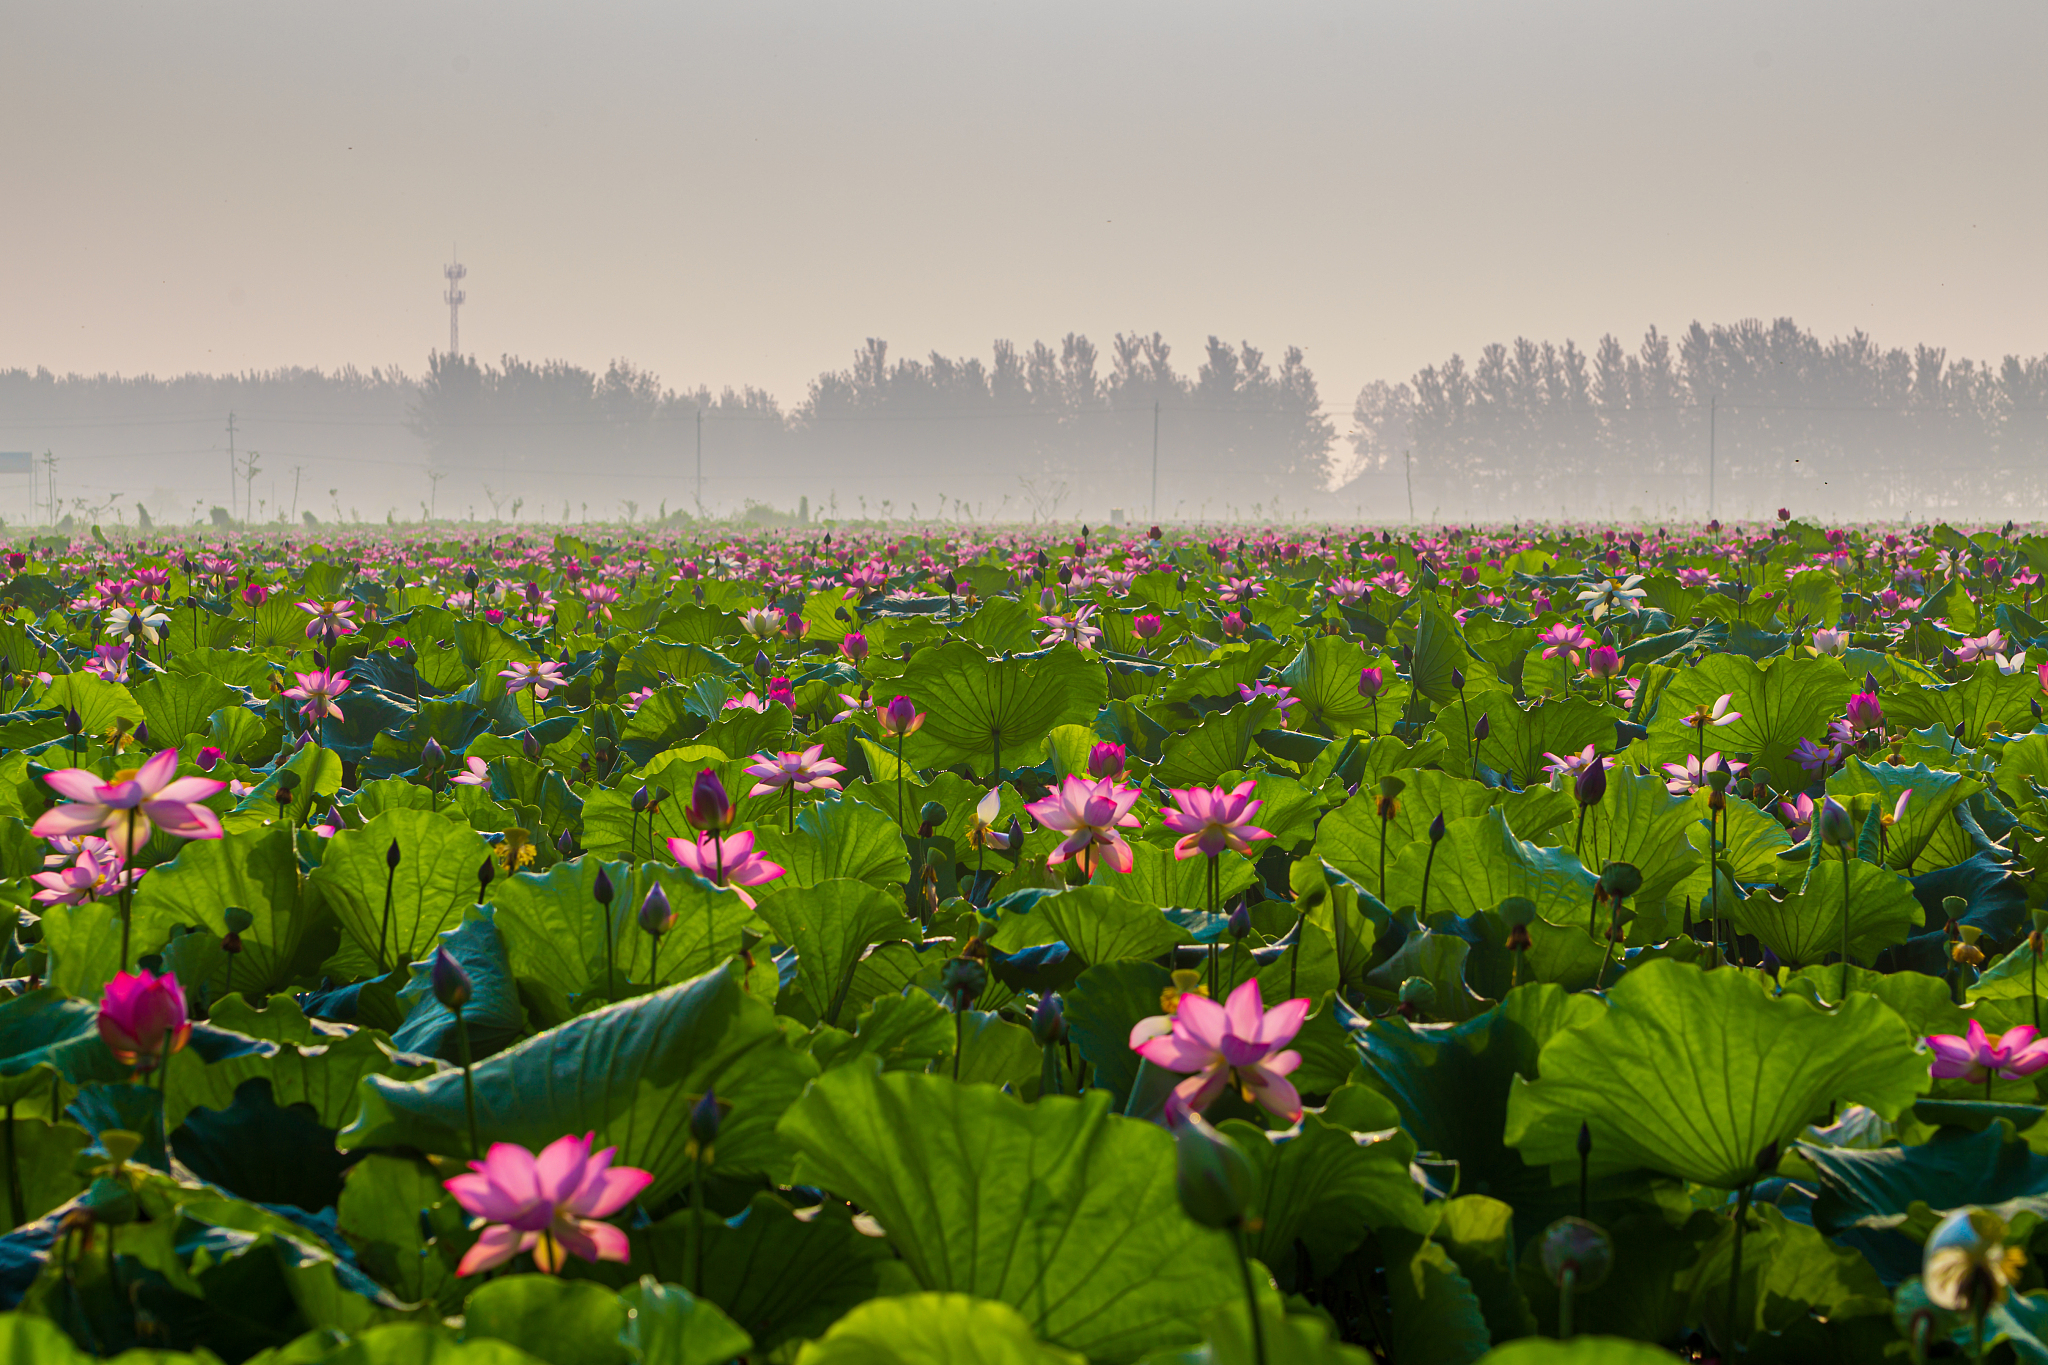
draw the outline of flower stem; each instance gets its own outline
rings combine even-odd
[[[1752,1182],[1743,1184],[1739,1193],[1738,1206],[1735,1217],[1727,1311],[1728,1355],[1735,1355],[1747,1339],[1747,1334],[1740,1331],[1737,1324],[1740,1301],[1742,1246],[1752,1188]]]
[[[701,1149],[693,1155],[692,1191],[692,1293],[700,1298],[703,1293],[704,1226],[703,1163]]]
[[[1842,1002],[1845,1006],[1849,989],[1850,899],[1850,866],[1849,853],[1846,847],[1843,851],[1843,893],[1840,995]]]
[[[1242,1228],[1230,1231],[1232,1243],[1237,1255],[1244,1287],[1252,1337],[1254,1365],[1267,1365],[1262,1320],[1248,1254],[1245,1249]]]
[[[469,1035],[462,1007],[458,1005],[451,1007],[455,1017],[460,1060],[462,1065],[465,1108],[472,1159],[481,1159],[483,1154],[479,1138],[474,1099],[472,1071],[473,1067]]]

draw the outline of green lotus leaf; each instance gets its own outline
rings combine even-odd
[[[1922,922],[1924,913],[1908,878],[1861,859],[1847,860],[1846,889],[1842,860],[1826,857],[1811,870],[1803,885],[1780,900],[1761,890],[1733,902],[1733,919],[1740,932],[1753,934],[1786,963],[1795,967],[1820,963],[1827,955],[1841,953],[1845,890],[1849,916],[1850,956],[1867,961],[1884,948],[1903,942]]]
[[[913,767],[948,767],[967,762],[979,773],[1035,758],[1045,735],[1058,724],[1090,724],[1108,694],[1103,668],[1070,645],[1059,645],[1038,658],[1015,660],[991,660],[976,645],[956,642],[927,647],[914,653],[896,689],[928,717],[906,749]]]
[[[1500,791],[1441,770],[1411,769],[1393,773],[1405,783],[1393,818],[1385,826],[1385,864],[1390,873],[1406,846],[1426,838],[1429,825],[1440,813],[1447,823],[1481,815],[1500,801]],[[1381,823],[1378,813],[1379,792],[1374,784],[1365,783],[1357,793],[1323,818],[1315,834],[1314,855],[1366,888],[1378,888],[1381,853]]]
[[[848,879],[867,883],[879,889],[894,890],[909,878],[909,855],[902,828],[883,810],[857,799],[818,800],[799,810],[794,834],[783,832],[780,820],[755,826],[756,851],[786,869],[786,877],[768,885],[768,894],[777,894],[785,882],[797,886],[814,886],[833,879]]]
[[[628,1319],[618,1338],[632,1360],[641,1365],[718,1365],[751,1352],[754,1342],[710,1300],[697,1298],[678,1286],[664,1285],[653,1276],[643,1276],[639,1283],[621,1292],[619,1298]]]
[[[233,963],[235,986],[253,995],[273,992],[293,979],[295,962],[326,911],[319,891],[303,874],[291,829],[275,826],[230,834],[218,840],[192,840],[182,845],[176,858],[148,873],[136,891],[134,910],[139,924],[147,920],[201,925],[217,936],[226,936],[225,909],[238,906],[253,917],[252,927],[242,932],[242,950]],[[217,993],[229,984],[223,976],[204,983]],[[187,989],[196,989],[202,982],[186,982]]]
[[[1670,1353],[1646,1342],[1618,1337],[1577,1335],[1568,1341],[1531,1337],[1510,1342],[1485,1353],[1480,1359],[1480,1365],[1669,1365]]]
[[[240,703],[242,695],[207,674],[179,674],[161,673],[138,683],[129,690],[143,711],[152,739],[159,743],[178,743],[187,735],[209,733],[211,714],[218,709]]]
[[[817,1018],[828,1024],[838,1024],[856,965],[870,946],[886,941],[921,942],[920,927],[905,914],[900,899],[863,882],[834,877],[809,886],[795,886],[762,898],[757,912],[781,941],[797,949],[797,987]]]
[[[1415,1145],[1398,1126],[1398,1114],[1385,1098],[1361,1086],[1343,1086],[1333,1094],[1324,1110],[1305,1113],[1296,1128],[1272,1133],[1240,1119],[1218,1125],[1249,1156],[1257,1180],[1248,1250],[1274,1271],[1284,1289],[1294,1285],[1297,1243],[1306,1250],[1316,1279],[1333,1274],[1338,1263],[1376,1228],[1404,1228],[1427,1234],[1436,1220],[1424,1207],[1421,1189],[1409,1172]]]
[[[1631,971],[1608,995],[1608,1008],[1590,1023],[1556,1034],[1542,1049],[1537,1080],[1517,1082],[1509,1098],[1505,1139],[1528,1162],[1578,1169],[1576,1146],[1581,1123],[1592,1132],[1592,1164],[1600,1170],[1646,1169],[1721,1188],[1736,1188],[1756,1178],[1758,1156],[1771,1144],[1783,1145],[1838,1103],[1861,1103],[1892,1118],[1930,1087],[1927,1063],[1899,1016],[1874,998],[1856,996],[1828,1011],[1797,995],[1776,996],[1755,976],[1734,968],[1706,971],[1674,961],[1655,961]]]
[[[1427,911],[1431,916],[1441,912],[1466,917],[1517,896],[1534,901],[1542,918],[1559,925],[1588,924],[1597,877],[1566,849],[1547,848],[1516,839],[1501,812],[1496,807],[1479,816],[1450,823],[1431,866],[1428,839],[1409,844],[1389,866],[1387,903],[1391,908],[1423,907],[1424,870],[1429,871]]]
[[[619,1295],[599,1284],[527,1273],[490,1280],[471,1291],[465,1304],[464,1340],[488,1339],[509,1342],[550,1365],[630,1365],[634,1359],[620,1338],[629,1325],[627,1305]]]
[[[2042,690],[2033,671],[2027,668],[2010,675],[2002,674],[1994,661],[1987,658],[1977,663],[1970,677],[1958,683],[1911,686],[1883,696],[1888,727],[1918,730],[1933,725],[1951,733],[1958,724],[1963,725],[1963,742],[1973,746],[1995,731],[2025,731],[2032,728],[2031,704],[2039,699]]]
[[[1043,1338],[1098,1360],[1130,1361],[1145,1351],[1197,1338],[1196,1322],[1213,1303],[1240,1290],[1234,1256],[1223,1238],[1188,1220],[1174,1190],[1172,1138],[1157,1125],[1111,1116],[1107,1091],[1091,1091],[1079,1099],[1046,1096],[1027,1108],[991,1088],[956,1085],[947,1078],[843,1068],[823,1075],[788,1111],[780,1131],[800,1151],[799,1178],[852,1200],[875,1215],[922,1288],[1002,1300],[1018,1310]]]
[[[1133,863],[1131,873],[1118,873],[1101,859],[1090,876],[1093,884],[1120,892],[1123,898],[1150,906],[1206,909],[1209,904],[1208,866],[1206,858],[1178,859],[1169,844],[1150,843],[1141,837],[1130,841]],[[1229,905],[1256,881],[1256,866],[1250,858],[1232,852],[1218,857],[1217,899],[1220,906]]]
[[[398,1000],[407,1010],[404,1022],[392,1035],[392,1044],[403,1051],[453,1062],[461,1061],[461,1044],[455,1013],[439,999],[432,978],[439,951],[444,951],[466,972],[474,992],[462,1013],[472,1058],[487,1057],[510,1045],[525,1032],[525,1020],[502,933],[497,929],[491,907],[473,907],[459,925],[436,936],[435,950],[409,966],[409,981],[398,993]]]
[[[1083,1365],[1083,1356],[1037,1341],[1030,1321],[1010,1305],[961,1293],[916,1293],[871,1301],[853,1310],[816,1340],[806,1343],[796,1358],[798,1365]]]
[[[1289,727],[1319,734],[1343,734],[1349,731],[1373,729],[1376,717],[1389,726],[1399,713],[1400,700],[1382,696],[1377,707],[1357,690],[1362,672],[1377,656],[1353,641],[1337,636],[1311,635],[1295,658],[1271,680],[1277,685],[1289,687],[1293,698],[1303,704],[1300,709],[1290,708]]]
[[[812,1058],[791,1050],[769,1007],[745,993],[732,970],[723,970],[585,1015],[475,1065],[474,1082],[478,1126],[495,1140],[516,1142],[536,1151],[566,1133],[595,1132],[598,1146],[618,1145],[618,1163],[647,1169],[656,1177],[643,1199],[652,1206],[681,1188],[691,1175],[687,1113],[707,1089],[733,1104],[718,1137],[713,1170],[784,1178],[790,1149],[774,1128],[783,1111],[818,1069]],[[362,1081],[362,1112],[338,1140],[343,1149],[400,1147],[451,1156],[468,1155],[462,1076],[458,1069],[409,1083],[372,1075]]]
[[[239,1086],[252,1079],[268,1080],[277,1105],[309,1105],[320,1125],[338,1130],[352,1120],[358,1109],[361,1077],[375,1074],[411,1081],[438,1069],[416,1056],[402,1056],[387,1036],[376,1030],[307,1020],[289,994],[271,997],[267,1010],[255,1011],[237,994],[213,1005],[211,1021],[225,1029],[276,1044],[211,1061],[189,1048],[174,1055],[169,1065],[167,1118],[173,1130],[193,1108],[225,1109],[232,1104]]]
[[[1245,768],[1256,734],[1278,726],[1277,711],[1272,697],[1260,696],[1250,701],[1238,703],[1225,710],[1209,714],[1187,732],[1169,737],[1163,744],[1162,757],[1154,772],[1159,782],[1173,788],[1215,784],[1223,774]]]
[[[1472,752],[1485,767],[1508,774],[1521,786],[1538,786],[1548,765],[1547,752],[1563,755],[1582,751],[1587,743],[1596,743],[1604,750],[1612,745],[1620,710],[1580,697],[1545,700],[1526,707],[1517,704],[1510,693],[1497,692],[1471,697],[1463,707],[1454,705],[1440,715],[1432,728],[1446,733],[1446,767],[1470,776]],[[1469,710],[1475,730],[1483,713],[1488,725],[1488,737],[1468,749],[1463,717]]]
[[[1984,788],[1982,783],[1960,773],[1931,769],[1923,763],[1909,767],[1868,763],[1852,754],[1844,768],[1829,778],[1825,789],[1861,819],[1871,807],[1888,816],[1905,790],[1912,790],[1905,816],[1888,831],[1885,843],[1885,866],[1900,870],[1908,869],[1929,850],[1930,842],[1954,826],[1954,812],[1959,805]]]
[[[359,829],[339,831],[329,842],[325,855],[311,876],[350,938],[384,970],[430,955],[436,935],[459,923],[482,889],[478,874],[490,847],[475,830],[429,811],[393,808],[376,816]],[[395,841],[401,858],[395,871],[388,867],[386,855]],[[385,922],[387,879],[392,893],[388,935]]]
[[[1802,739],[1820,740],[1829,720],[1839,716],[1855,688],[1839,661],[1826,657],[1780,656],[1763,664],[1735,654],[1713,653],[1678,673],[1657,701],[1655,715],[1650,724],[1650,747],[1654,763],[1681,762],[1704,744],[1706,752],[1747,753],[1783,780],[1798,769],[1789,756]],[[1709,726],[1704,734],[1679,722],[1702,705],[1711,711],[1721,695],[1731,695],[1730,710],[1743,718],[1725,726]]]

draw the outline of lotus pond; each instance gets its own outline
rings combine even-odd
[[[207,540],[16,540],[0,571],[0,890],[16,910],[0,983],[0,1363],[128,1359],[465,1365],[1369,1362],[2048,1360],[2048,1041],[2037,1040],[2048,838],[2047,628],[2033,613],[2048,541],[2016,527],[1826,528],[1786,516],[1746,527],[1168,530],[868,526]]]

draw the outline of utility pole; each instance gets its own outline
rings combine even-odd
[[[43,458],[47,474],[50,524],[54,527],[57,521],[54,488],[54,473],[57,460],[53,452],[47,451]]]
[[[1161,406],[1159,401],[1155,399],[1152,446],[1151,521],[1156,524],[1158,517],[1157,508],[1158,504],[1157,493],[1160,420]]]
[[[457,259],[444,268],[444,278],[449,282],[444,294],[444,300],[450,308],[450,333],[449,356],[460,355],[459,336],[459,308],[466,300],[466,292],[459,285],[466,276],[466,269]],[[459,255],[451,245],[451,258]]]
[[[696,501],[700,519],[704,516],[703,487],[702,437],[703,431],[703,411],[701,407],[696,410],[695,419],[696,479]]]
[[[1709,474],[1708,518],[1713,520],[1715,504],[1716,428],[1717,408],[1717,395],[1710,395],[1709,426]]]
[[[1404,449],[1404,475],[1406,486],[1409,515],[1411,524],[1415,523],[1415,516],[1412,485],[1412,451]]]
[[[235,451],[236,423],[235,414],[231,411],[228,421],[227,430],[230,443],[230,503],[229,510],[232,519],[235,512],[235,488],[238,475],[238,465]]]

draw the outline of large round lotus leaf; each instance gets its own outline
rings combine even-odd
[[[1709,971],[1667,960],[1638,967],[1609,994],[1609,1008],[1592,1022],[1553,1036],[1539,1056],[1539,1080],[1518,1082],[1509,1098],[1505,1138],[1530,1164],[1557,1163],[1576,1173],[1580,1125],[1590,1128],[1593,1166],[1600,1169],[1643,1168],[1707,1185],[1733,1189],[1756,1178],[1758,1155],[1772,1142],[1783,1146],[1836,1103],[1863,1103],[1886,1118],[1894,1117],[1930,1086],[1928,1063],[1900,1016],[1872,997],[1854,995],[1844,1004],[1825,1010],[1799,994],[1778,995],[1761,976],[1728,968]]]
[[[820,1339],[807,1343],[797,1358],[798,1365],[1082,1365],[1083,1357],[1035,1340],[1029,1322],[1010,1305],[955,1293],[925,1293],[874,1299],[845,1315]]]
[[[1218,1300],[1242,1292],[1238,1268],[1226,1238],[1189,1220],[1175,1192],[1173,1139],[1156,1125],[1110,1115],[1108,1091],[1095,1090],[1078,1099],[1048,1096],[1027,1107],[992,1087],[957,1085],[948,1076],[875,1072],[851,1065],[824,1074],[784,1115],[777,1132],[800,1152],[797,1179],[852,1201],[876,1217],[921,1288],[1001,1300],[1020,1310],[1042,1337],[1097,1360],[1118,1361],[1197,1339],[1196,1325]]]

